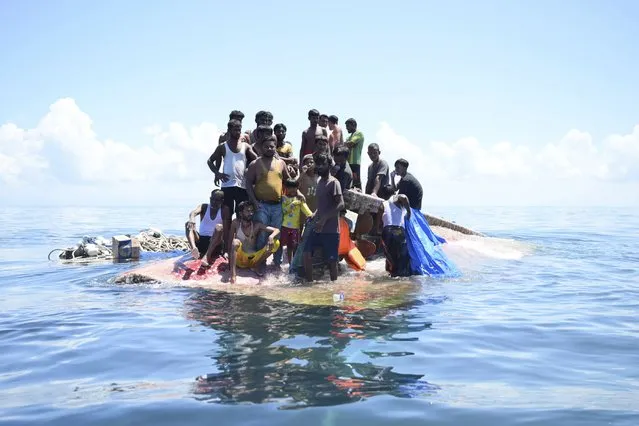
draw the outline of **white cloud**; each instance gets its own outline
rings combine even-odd
[[[419,145],[411,142],[393,130],[388,123],[382,122],[376,136],[382,152],[391,163],[397,158],[404,157],[412,164],[411,171],[423,178],[436,179],[474,180],[480,178],[529,179],[585,179],[592,178],[602,180],[639,180],[639,124],[630,135],[611,135],[599,148],[595,145],[589,133],[571,129],[562,139],[555,143],[550,143],[536,150],[526,146],[515,145],[510,142],[499,142],[492,145],[483,145],[474,137],[467,137],[451,142],[434,141]]]
[[[29,179],[29,169],[47,169],[54,176],[72,176],[74,182],[152,181],[201,178],[211,177],[205,163],[213,148],[219,131],[215,125],[207,123],[188,129],[180,123],[171,123],[166,131],[157,125],[147,128],[145,133],[151,137],[151,142],[136,148],[110,139],[100,140],[94,131],[92,119],[78,107],[73,99],[65,98],[52,104],[49,111],[34,129],[24,130],[10,123],[0,127],[0,175],[5,182]]]
[[[95,187],[97,200],[110,190],[113,198],[122,198],[121,192],[127,189],[147,192],[149,202],[162,196],[189,202],[198,198],[211,187],[212,177],[205,162],[216,145],[220,129],[213,123],[203,123],[189,128],[180,123],[169,123],[167,127],[155,124],[140,130],[140,143],[132,145],[97,136],[91,117],[77,106],[73,99],[63,98],[52,104],[46,114],[33,129],[22,129],[11,123],[0,126],[0,192],[9,195],[22,193],[11,188],[31,186],[36,193],[50,199],[45,186],[37,184],[46,182],[59,191],[66,187],[75,188],[84,200]],[[367,136],[367,142],[378,142],[391,167],[395,159],[402,157],[410,161],[410,169],[439,200],[455,201],[465,191],[464,199],[481,201],[490,195],[493,204],[510,203],[517,197],[521,200],[535,199],[534,203],[565,200],[565,194],[577,194],[584,198],[594,190],[607,192],[612,182],[624,181],[623,186],[631,199],[639,201],[638,196],[632,194],[639,184],[639,124],[628,135],[610,135],[600,143],[595,142],[590,134],[579,130],[570,130],[559,141],[536,147],[526,146],[506,141],[486,144],[473,137],[466,137],[453,141],[412,142],[382,122],[374,138]],[[134,202],[139,198],[134,194],[129,194],[128,202]],[[609,193],[599,197],[604,202],[611,200]],[[364,149],[363,167],[367,167],[368,159]],[[72,195],[65,195],[64,199],[73,199]]]

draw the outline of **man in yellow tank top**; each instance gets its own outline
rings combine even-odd
[[[272,136],[262,141],[262,156],[250,164],[245,175],[246,188],[250,202],[254,205],[256,210],[254,220],[270,227],[281,229],[282,221],[282,200],[283,182],[291,177],[284,161],[276,157],[276,138]],[[269,236],[265,231],[258,236],[257,245],[258,250],[266,245]],[[274,256],[273,263],[278,266],[282,264],[282,250],[278,250]]]

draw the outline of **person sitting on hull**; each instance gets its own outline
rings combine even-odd
[[[390,181],[393,193],[403,194],[408,198],[411,208],[421,210],[422,204],[423,190],[420,183],[412,174],[407,172],[409,164],[407,160],[400,158],[394,163],[395,169],[390,176]],[[397,176],[401,177],[398,183],[395,182]]]
[[[224,231],[224,225],[225,219],[230,218],[230,212],[227,206],[224,205],[224,194],[220,189],[216,189],[211,192],[209,204],[205,203],[198,205],[194,210],[190,212],[189,219],[185,225],[185,231],[187,240],[192,256],[196,259],[201,259],[206,255],[205,263],[211,263],[214,258],[223,254],[225,246]],[[195,217],[200,215],[200,222],[199,231],[195,231]]]
[[[304,250],[304,269],[307,281],[313,281],[313,262],[312,258],[314,249],[318,247],[322,249],[322,253],[325,261],[329,267],[331,281],[335,281],[337,277],[337,271],[339,240],[339,215],[345,206],[342,192],[339,181],[330,175],[330,159],[326,154],[322,153],[315,156],[315,169],[320,178],[317,187],[317,210],[315,214],[315,227],[308,237]]]
[[[231,243],[228,249],[229,255],[230,279],[230,283],[235,283],[237,275],[236,270],[238,267],[244,269],[250,269],[259,276],[263,276],[263,272],[264,266],[268,257],[279,249],[280,242],[276,239],[280,232],[278,228],[267,226],[260,222],[254,221],[255,207],[248,201],[243,201],[239,206],[237,218],[232,222],[230,232],[230,239]],[[257,250],[257,239],[261,232],[268,232],[267,244],[261,249]]]
[[[386,259],[386,270],[390,273],[391,277],[403,277],[412,275],[405,228],[406,222],[410,220],[411,211],[408,198],[405,195],[401,194],[392,196],[389,200],[384,201],[380,207],[378,214],[381,218],[381,227],[382,245]]]

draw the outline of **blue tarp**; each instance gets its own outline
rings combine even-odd
[[[412,273],[416,275],[423,275],[443,277],[455,277],[461,275],[455,264],[450,260],[442,250],[441,245],[447,241],[433,233],[425,217],[419,210],[411,208],[411,214],[410,219],[405,223],[406,235]]]

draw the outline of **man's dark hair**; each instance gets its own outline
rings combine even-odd
[[[249,201],[242,201],[237,207],[237,211],[239,212],[243,212],[246,208],[252,206],[251,202]]]
[[[321,113],[320,118],[326,118],[328,121],[329,116],[328,118],[328,115],[324,114],[322,114]]]
[[[357,126],[357,123],[355,119],[353,118],[348,118],[350,119],[346,120],[345,124],[350,124],[348,123],[355,125],[353,126]]]
[[[378,151],[380,151],[379,145],[376,143],[372,143],[368,145],[368,148],[370,148],[374,149]]]
[[[233,110],[229,115],[229,119],[231,120],[236,119],[240,121],[242,121],[243,120],[245,116],[244,113],[238,110]]]
[[[224,192],[220,189],[213,189],[211,192],[210,196],[211,198],[215,197],[218,193],[221,193],[223,197],[224,196]]]
[[[255,116],[255,122],[257,123],[261,120],[259,119],[269,120],[273,120],[273,115],[271,112],[261,110],[263,111],[258,111]]]
[[[283,123],[279,123],[275,125],[273,129],[275,131],[273,132],[277,132],[280,128],[281,129],[285,132],[287,131],[287,128]]]
[[[338,124],[338,117],[335,115],[330,115],[328,118],[329,122],[333,124]]]
[[[318,164],[322,164],[329,163],[329,156],[325,153],[318,153],[314,155],[313,156],[316,167]]]
[[[396,159],[395,166],[399,165],[404,167],[407,168],[408,168],[409,164],[410,163],[406,160],[402,158],[401,158],[397,160]]]
[[[270,126],[262,124],[257,127],[257,132],[260,133],[264,132],[268,132],[272,133],[273,131],[273,130]]]
[[[289,178],[284,182],[284,186],[287,188],[298,188],[299,186],[299,182],[297,179],[293,179]]]
[[[340,156],[348,157],[350,151],[349,147],[344,144],[341,144],[334,147],[333,152],[333,156],[336,157],[342,155]]]
[[[268,142],[274,142],[276,143],[277,141],[276,137],[272,135],[270,135],[262,140],[262,145],[266,144]]]
[[[320,114],[320,112],[319,111],[315,109],[311,109],[308,113],[309,118],[311,116],[319,116]]]
[[[314,141],[316,142],[320,141],[324,141],[324,142],[328,143],[328,139],[325,135],[321,134],[322,135],[316,135]]]
[[[227,128],[230,129],[233,127],[240,127],[241,129],[242,124],[239,120],[235,119],[231,119],[228,123]]]

